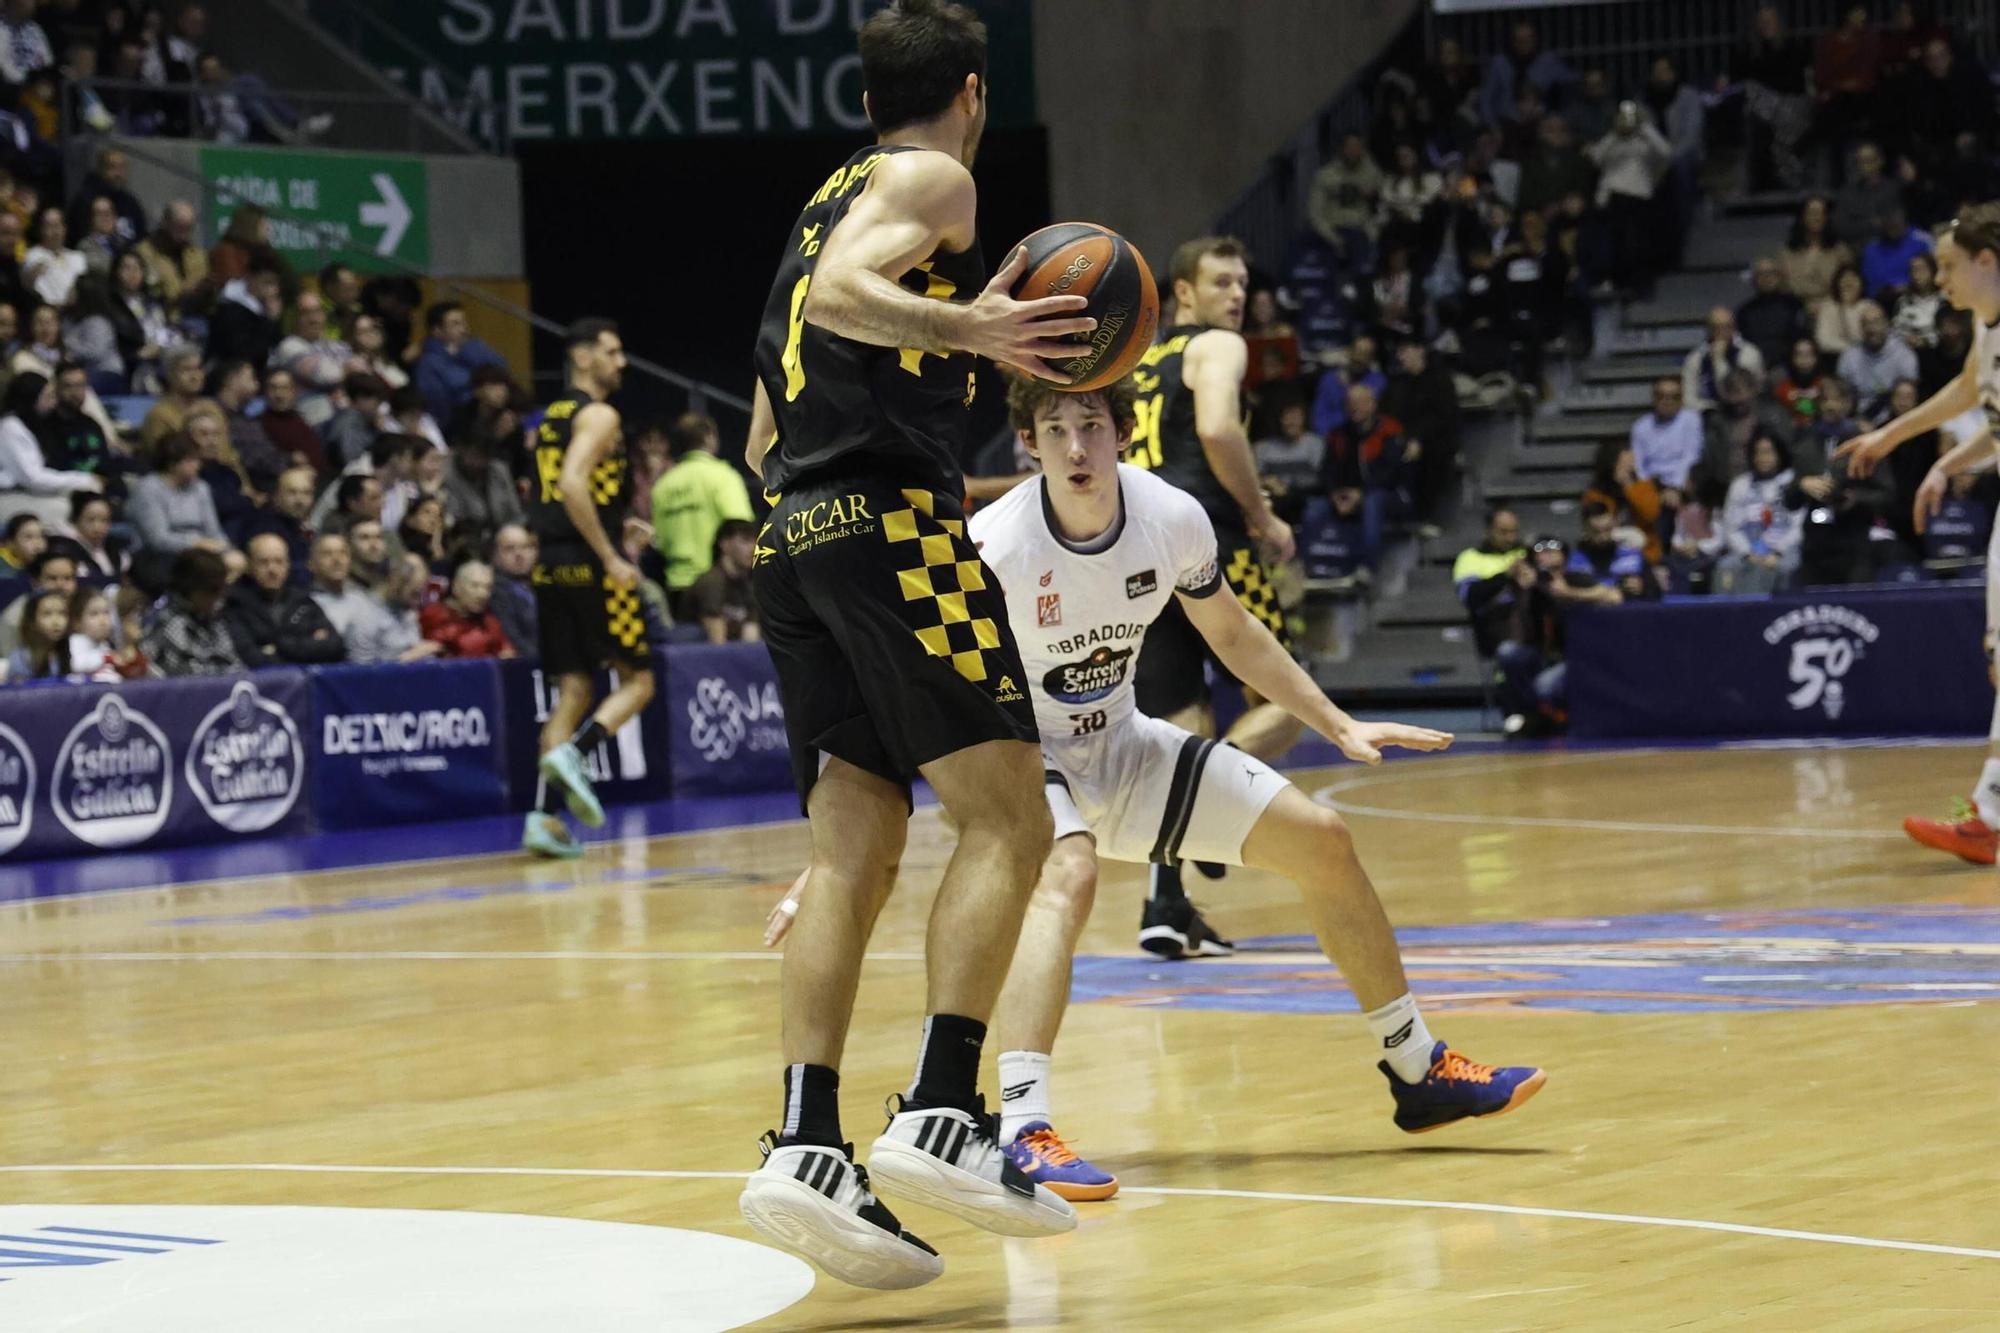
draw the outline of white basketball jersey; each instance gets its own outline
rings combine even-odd
[[[973,516],[968,531],[1005,592],[1010,623],[1030,680],[1037,719],[1045,741],[1095,734],[1119,723],[1134,711],[1133,677],[1146,628],[1162,612],[1177,589],[1196,597],[1213,595],[1222,585],[1212,524],[1196,499],[1148,472],[1121,463],[1118,469],[1122,506],[1112,532],[1083,551],[1059,537],[1042,478],[1023,483]]]

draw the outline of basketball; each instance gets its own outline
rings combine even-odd
[[[1159,316],[1159,301],[1154,277],[1139,250],[1116,232],[1093,223],[1069,222],[1043,227],[1020,242],[1028,253],[1028,268],[1011,293],[1015,299],[1025,301],[1061,295],[1082,295],[1090,304],[1082,313],[1098,322],[1095,332],[1073,336],[1079,348],[1077,356],[1052,364],[1070,377],[1068,392],[1097,390],[1118,380],[1136,366],[1155,338]]]

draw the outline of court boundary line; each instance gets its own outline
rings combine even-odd
[[[1708,1220],[1481,1202],[1189,1187],[1124,1186],[1120,1194],[1168,1198],[1209,1198],[1478,1213],[1701,1231],[1758,1238],[1984,1259],[2000,1260],[2000,1250]],[[753,1173],[629,1168],[582,1168],[483,1166],[404,1166],[349,1164],[222,1163],[169,1163],[161,1164],[0,1164],[0,1174],[262,1173],[445,1176],[513,1176],[599,1179],[741,1180]]]
[[[1508,814],[1483,814],[1455,811],[1444,812],[1366,805],[1341,799],[1344,792],[1416,779],[1419,774],[1373,769],[1314,789],[1310,795],[1343,814],[1416,822],[1556,828],[1612,832],[1710,836],[1812,837],[1888,841],[1904,841],[1908,835],[1889,829],[1825,829],[1794,826],[1753,826],[1688,824]],[[1639,747],[1627,750],[1579,752],[1529,757],[1518,767],[1543,768],[1619,758],[1685,753],[1658,747]],[[1739,750],[1777,751],[1791,747],[1743,747]],[[1452,772],[1433,776],[1463,776],[1462,764]]]

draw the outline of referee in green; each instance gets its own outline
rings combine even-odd
[[[735,467],[719,457],[719,434],[714,420],[696,413],[685,413],[674,422],[667,435],[677,461],[654,485],[651,498],[655,539],[664,558],[670,610],[678,623],[698,623],[689,595],[693,584],[712,566],[715,537],[722,523],[734,519],[754,521],[747,485]]]

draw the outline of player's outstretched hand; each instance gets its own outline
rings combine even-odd
[[[1854,437],[1839,445],[1833,452],[1833,457],[1848,459],[1848,472],[1852,477],[1865,478],[1871,475],[1877,465],[1891,453],[1895,446],[1889,443],[1883,430],[1877,429]]]
[[[1929,520],[1937,514],[1948,491],[1949,480],[1934,466],[1927,473],[1914,495],[1913,518],[1915,532],[1919,535],[1925,534]]]
[[[1096,321],[1076,315],[1089,305],[1083,296],[1055,296],[1017,302],[1011,291],[1028,267],[1028,251],[1019,246],[1006,264],[998,271],[977,298],[963,309],[959,344],[967,350],[1031,376],[1060,384],[1069,382],[1070,377],[1052,368],[1047,361],[1068,359],[1079,351],[1077,344],[1065,340],[1072,335],[1094,332]]]
[[[764,945],[768,948],[775,948],[781,943],[795,921],[799,903],[809,873],[809,869],[801,871],[789,890],[768,916],[764,937]]]
[[[1381,762],[1381,748],[1393,747],[1424,751],[1440,751],[1449,747],[1455,739],[1451,733],[1397,723],[1356,721],[1342,734],[1332,738],[1348,759],[1375,765]]]
[[[618,590],[631,590],[637,587],[639,575],[637,569],[629,562],[621,558],[606,561],[605,568],[606,579]]]

